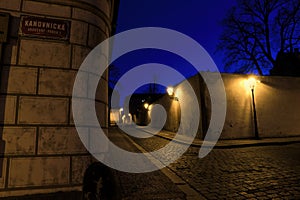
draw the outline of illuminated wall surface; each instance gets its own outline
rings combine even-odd
[[[276,77],[267,76],[263,77],[256,77],[259,81],[256,85],[254,91],[257,116],[258,129],[260,137],[273,137],[300,136],[300,106],[299,102],[300,96],[300,78],[284,77]],[[222,74],[227,98],[227,110],[225,123],[220,139],[254,138],[254,126],[253,109],[251,91],[249,87],[244,81],[248,79],[248,75],[226,74]],[[203,138],[205,135],[205,129],[209,123],[210,113],[210,96],[201,78],[197,75],[188,80],[196,92],[202,113],[201,113],[198,132],[198,138]],[[182,84],[178,84],[174,89],[179,102],[172,100],[169,96],[165,96],[157,102],[165,106],[168,114],[167,121],[164,128],[170,131],[177,131],[180,115],[180,99],[190,100],[182,88]],[[189,135],[189,127],[191,122],[187,122],[180,131],[183,134]]]
[[[1,157],[0,162],[1,175],[0,180],[0,197],[7,196],[73,190],[81,190],[83,175],[87,166],[93,161],[79,139],[72,119],[71,100],[74,78],[81,63],[90,50],[104,39],[110,36],[113,11],[113,0],[52,0],[51,4],[44,0],[0,0],[0,12],[10,14],[7,42],[2,44],[3,52],[1,71],[0,122]],[[97,105],[100,116],[107,116],[107,73],[100,80]],[[108,127],[107,117],[103,117],[100,121],[102,128]],[[83,89],[88,86],[82,85]]]

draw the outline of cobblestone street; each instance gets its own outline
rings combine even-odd
[[[299,157],[300,151],[300,144],[290,144],[290,145],[264,146],[224,149],[214,149],[209,155],[202,159],[197,158],[199,149],[195,147],[190,147],[184,155],[174,163],[168,167],[185,181],[193,188],[203,196],[208,199],[300,199],[300,161]],[[153,137],[148,139],[139,139],[135,138],[133,140],[149,152],[162,147],[169,141],[158,137]]]

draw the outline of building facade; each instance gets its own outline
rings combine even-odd
[[[0,41],[2,53],[1,61],[0,98],[0,139],[1,143],[0,164],[0,197],[14,196],[62,191],[82,190],[83,177],[86,169],[94,161],[81,142],[77,134],[72,117],[71,102],[73,84],[78,69],[84,59],[95,46],[112,34],[117,8],[117,1],[108,0],[0,0]],[[101,77],[97,98],[97,109],[103,117],[100,121],[102,128],[108,128],[108,100],[107,83],[108,77],[107,73]]]

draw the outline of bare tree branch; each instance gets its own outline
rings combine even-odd
[[[216,50],[225,52],[224,66],[227,71],[232,70],[229,68],[236,68],[237,71],[246,73],[256,71],[261,74],[275,65],[276,56],[277,52],[282,51],[292,50],[295,46],[299,45],[300,39],[300,0],[238,0],[238,6],[231,9],[227,16],[223,21],[224,30]]]

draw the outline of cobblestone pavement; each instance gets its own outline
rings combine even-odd
[[[137,173],[137,174],[121,172],[119,171],[113,170],[116,175],[118,179],[120,190],[120,199],[125,200],[151,200],[182,200],[186,199],[184,193],[169,179],[160,171],[156,171],[148,173]],[[120,147],[126,150],[133,152],[140,152],[132,143],[128,138],[123,136],[119,131],[113,130],[109,135],[110,140]]]
[[[174,163],[168,167],[189,184],[193,188],[208,199],[300,199],[300,144],[290,144],[292,145],[270,146],[265,146],[227,149],[214,149],[209,155],[202,159],[197,158],[199,148],[194,147],[190,147],[184,155]],[[169,142],[163,138],[153,137],[148,139],[141,139],[133,138],[133,140],[149,152],[162,147]]]

